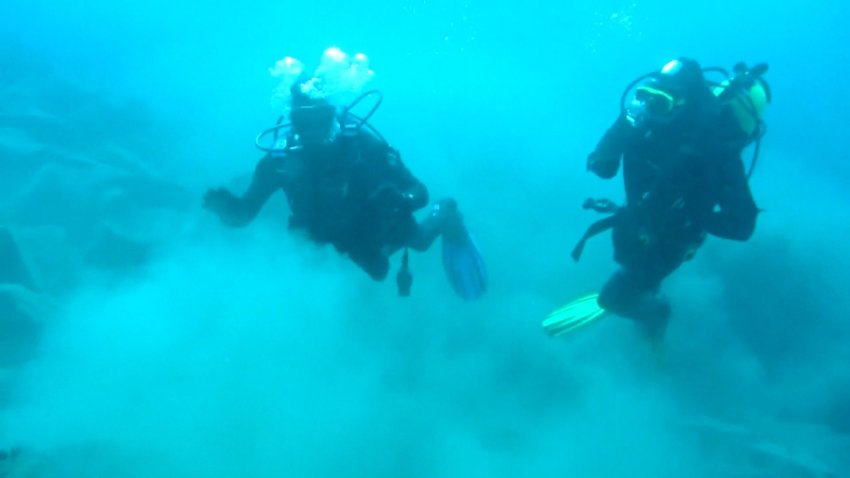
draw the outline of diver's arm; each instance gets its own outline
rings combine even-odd
[[[400,155],[396,150],[390,147],[388,150],[386,158],[390,173],[401,194],[404,205],[411,211],[417,210],[426,206],[429,200],[429,194],[426,186],[413,175],[402,162]]]
[[[612,126],[608,129],[599,142],[593,152],[588,155],[587,162],[587,169],[603,179],[609,179],[614,177],[618,171],[621,157],[633,131],[633,127],[629,124],[624,115],[620,115]]]
[[[257,163],[251,183],[245,193],[240,197],[234,195],[229,191],[223,188],[219,188],[208,191],[204,198],[204,207],[217,214],[223,223],[231,227],[244,227],[254,219],[268,199],[280,186],[275,164],[275,159],[268,155]]]
[[[377,186],[369,198],[383,204],[385,208],[410,212],[423,208],[428,204],[429,194],[425,185],[414,176],[402,161],[400,153],[383,140],[368,131],[363,130],[359,136],[361,153],[374,167],[374,172],[379,176]]]
[[[718,187],[717,206],[703,221],[703,226],[708,233],[722,238],[733,240],[746,241],[751,237],[755,229],[757,216],[759,211],[752,196],[742,162],[737,156],[721,162],[717,186]]]

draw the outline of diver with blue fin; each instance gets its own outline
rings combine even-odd
[[[542,324],[549,335],[558,335],[577,329],[609,313],[636,320],[653,344],[660,344],[671,314],[670,301],[659,291],[662,281],[695,254],[708,235],[745,242],[754,234],[759,210],[750,191],[749,180],[758,156],[760,141],[765,132],[762,114],[770,98],[769,87],[762,77],[767,70],[765,63],[752,68],[737,64],[731,75],[718,68],[703,69],[693,59],[681,58],[670,62],[659,71],[643,75],[628,86],[621,99],[621,113],[586,160],[587,169],[603,179],[613,179],[622,165],[626,199],[622,206],[606,199],[587,199],[583,207],[608,215],[590,226],[573,250],[572,257],[578,262],[588,238],[612,230],[614,258],[620,267],[597,294],[585,295],[552,313]],[[749,145],[755,145],[750,168],[745,168],[742,153]],[[726,77],[720,82],[707,81],[707,73],[721,73]]]
[[[365,56],[358,54],[352,59],[333,47],[325,52],[321,64],[313,75],[304,75],[300,62],[287,57],[288,78],[285,91],[289,104],[288,124],[281,117],[277,125],[259,133],[256,146],[266,153],[257,164],[251,183],[240,197],[223,188],[209,189],[204,198],[204,207],[214,213],[229,227],[243,227],[251,222],[271,195],[280,189],[284,192],[290,209],[289,228],[303,233],[316,244],[331,244],[341,254],[346,255],[375,281],[382,281],[389,274],[391,256],[402,249],[401,266],[396,276],[399,295],[409,296],[412,284],[408,250],[425,251],[442,236],[444,267],[454,292],[464,300],[476,300],[486,292],[488,279],[485,265],[453,199],[440,200],[420,223],[413,213],[429,205],[428,189],[404,165],[399,154],[368,121],[380,105],[383,96],[376,90],[368,91],[339,107],[334,99],[361,88],[371,74]],[[374,105],[362,118],[351,110],[366,99],[375,99]]]

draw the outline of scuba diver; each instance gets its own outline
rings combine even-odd
[[[660,289],[662,281],[686,261],[690,260],[708,235],[739,241],[747,241],[754,232],[759,210],[750,191],[748,180],[754,166],[764,128],[761,118],[766,103],[770,101],[769,87],[761,77],[768,68],[763,64],[750,69],[739,63],[721,84],[706,81],[706,72],[724,72],[719,68],[703,69],[693,59],[681,58],[666,64],[660,71],[644,75],[630,84],[621,98],[621,113],[587,158],[586,169],[604,179],[613,179],[622,165],[626,204],[618,205],[608,199],[587,199],[583,207],[611,215],[592,224],[573,250],[572,257],[578,262],[586,240],[611,228],[615,260],[620,266],[598,293],[585,295],[552,313],[542,324],[550,335],[560,335],[589,323],[608,312],[637,321],[653,344],[659,346],[671,313],[671,305]],[[741,157],[744,149],[755,142],[753,161],[748,172]]]
[[[266,152],[256,166],[251,183],[240,197],[223,188],[209,189],[204,198],[204,207],[214,213],[229,227],[243,227],[251,222],[271,195],[281,189],[285,195],[290,209],[289,230],[302,232],[316,244],[332,244],[339,253],[346,255],[375,281],[383,281],[389,272],[391,255],[403,249],[402,264],[396,278],[400,296],[409,296],[412,280],[408,264],[408,249],[426,251],[438,237],[442,237],[444,268],[454,291],[465,300],[477,300],[487,289],[487,275],[484,263],[453,199],[440,200],[422,222],[417,222],[413,214],[429,203],[428,189],[405,166],[399,153],[367,122],[383,101],[377,90],[366,92],[344,107],[337,107],[331,100],[340,89],[354,90],[349,73],[363,66],[364,56],[359,53],[351,63],[339,49],[328,49],[323,57],[323,62],[312,78],[295,71],[296,78],[289,88],[289,123],[283,124],[283,115],[277,125],[262,132],[257,139],[257,147]],[[362,119],[350,110],[366,98],[378,98],[371,110]],[[262,145],[270,135],[273,143],[270,147]]]

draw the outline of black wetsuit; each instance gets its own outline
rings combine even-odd
[[[707,94],[702,102],[669,124],[640,128],[633,126],[621,115],[588,157],[588,169],[603,178],[614,178],[622,162],[626,204],[615,213],[612,232],[615,260],[622,266],[604,286],[599,297],[600,306],[617,314],[641,321],[657,331],[663,329],[670,315],[670,305],[658,292],[661,281],[692,256],[704,240],[706,233],[728,239],[745,241],[753,234],[758,210],[751,194],[740,154],[745,143],[730,113]]]
[[[283,152],[268,154],[257,164],[250,186],[234,207],[228,224],[240,227],[253,219],[271,194],[283,189],[291,211],[290,228],[304,231],[310,239],[319,244],[331,243],[341,253],[346,254],[375,280],[385,279],[389,269],[388,256],[403,246],[425,251],[439,234],[438,226],[430,217],[418,225],[412,213],[428,204],[428,189],[406,169],[397,150],[365,129],[352,136],[338,135],[333,142],[307,150],[298,146],[286,148]]]

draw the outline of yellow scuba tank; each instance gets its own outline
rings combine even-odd
[[[766,106],[770,101],[770,91],[765,81],[760,77],[767,69],[766,64],[758,65],[752,69],[748,69],[741,64],[735,67],[736,74],[731,78],[725,80],[712,88],[713,93],[722,100],[727,101],[731,108],[743,133],[749,138],[756,138],[761,134],[760,127]]]
[[[748,137],[754,136],[756,134],[766,106],[768,102],[768,95],[763,83],[761,80],[757,80],[750,86],[745,88],[731,99],[729,103],[741,129]],[[724,80],[721,84],[713,88],[713,93],[718,96],[729,87],[730,80]]]

